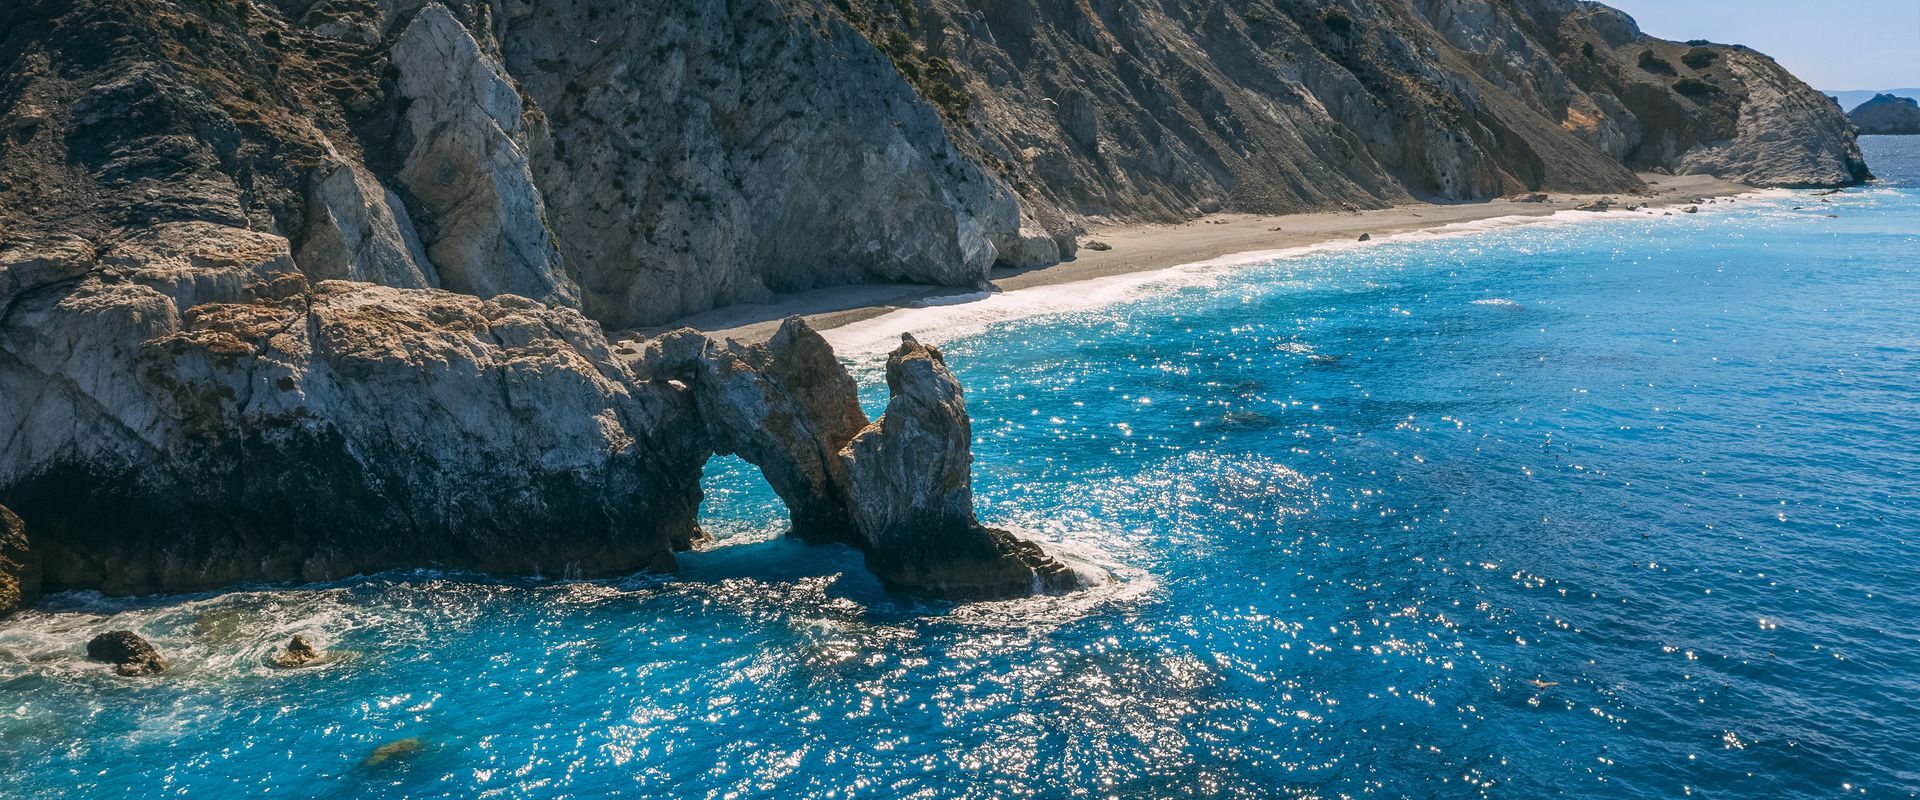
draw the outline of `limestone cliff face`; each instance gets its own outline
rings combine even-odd
[[[689,544],[705,447],[672,387],[639,381],[613,358],[598,327],[575,312],[508,295],[493,298],[304,278],[281,237],[181,222],[58,273],[83,275],[78,281],[38,286],[12,297],[0,336],[0,426],[10,441],[0,471],[6,502],[33,525],[33,545],[49,588],[98,588],[113,592],[202,589],[245,580],[321,580],[397,566],[436,564],[515,574],[592,575],[671,565],[671,550]]]
[[[928,0],[577,0],[17,0],[0,5],[0,499],[22,515],[48,588],[197,589],[240,580],[325,578],[393,565],[442,564],[521,574],[601,574],[664,565],[693,540],[700,464],[715,450],[754,458],[789,503],[797,533],[859,544],[891,581],[969,593],[1048,583],[1056,565],[972,519],[965,492],[964,408],[936,353],[904,348],[894,407],[870,429],[823,344],[797,328],[763,349],[663,339],[667,371],[615,357],[602,333],[789,290],[868,280],[980,285],[995,265],[1040,266],[1073,255],[1076,229],[1088,218],[1169,219],[1220,209],[1264,211],[1483,198],[1520,189],[1632,191],[1635,168],[1706,171],[1765,185],[1836,185],[1866,177],[1845,118],[1768,59],[1742,49],[1651,41],[1616,11],[1570,0],[1176,0],[1118,3]]]
[[[1857,126],[1861,133],[1873,135],[1920,135],[1920,103],[1911,98],[1882,94],[1874,97],[1849,113],[1849,119]]]
[[[1622,13],[1576,0],[1153,0],[1135,3],[788,0],[539,3],[522,0],[266,0],[208,4],[181,0],[21,0],[0,10],[4,22],[0,218],[11,239],[50,233],[99,242],[101,232],[195,219],[287,237],[304,275],[491,296],[506,293],[577,309],[609,327],[645,325],[771,293],[870,280],[979,285],[994,265],[1038,266],[1073,256],[1077,227],[1088,218],[1168,220],[1221,209],[1264,212],[1486,198],[1521,190],[1633,191],[1635,168],[1710,172],[1763,185],[1836,185],[1867,176],[1844,117],[1766,57],[1735,47],[1683,45],[1646,38]]]
[[[37,553],[31,548],[23,521],[6,507],[0,505],[0,617],[4,617],[33,602],[39,596],[41,585],[40,567]]]

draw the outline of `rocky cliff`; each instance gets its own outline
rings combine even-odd
[[[0,505],[0,617],[4,617],[33,602],[39,594],[41,582],[37,555],[30,545],[23,521],[9,509]]]
[[[864,280],[979,285],[995,265],[1036,266],[1072,256],[1077,227],[1088,218],[1163,220],[1223,209],[1265,212],[1490,197],[1522,189],[1633,191],[1636,168],[1710,172],[1763,185],[1839,185],[1867,177],[1844,117],[1771,61],[1746,49],[1652,41],[1617,11],[1569,0],[1155,0],[1133,3],[923,0],[576,0],[16,0],[0,6],[0,496],[25,519],[48,588],[195,589],[239,580],[324,578],[390,566],[435,563],[493,571],[586,575],[662,566],[694,540],[699,466],[712,451],[737,452],[761,465],[793,511],[796,533],[856,543],[896,582],[972,594],[1055,580],[1057,565],[971,518],[965,490],[964,409],[937,353],[904,347],[892,411],[869,429],[833,359],[798,330],[763,351],[674,336],[631,365],[611,352],[602,333],[774,293]]]
[[[1221,209],[1264,212],[1481,199],[1521,190],[1633,191],[1636,169],[1708,172],[1761,185],[1839,185],[1867,176],[1842,114],[1770,60],[1743,48],[1654,41],[1616,10],[1575,0],[1172,0],[1093,4],[1038,0],[780,0],[540,3],[499,0],[22,0],[0,9],[0,119],[0,223],[9,242],[57,233],[95,244],[156,223],[205,221],[285,237],[304,275],[493,296],[504,292],[573,308],[610,327],[646,325],[776,292],[868,280],[977,285],[995,264],[1033,266],[1072,256],[1083,219],[1169,220]]]
[[[1920,135],[1920,101],[1888,94],[1880,94],[1855,109],[1847,115],[1861,133],[1872,135]]]

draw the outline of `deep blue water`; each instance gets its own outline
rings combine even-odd
[[[1912,797],[1920,794],[1920,217],[1920,138],[1867,140],[1882,185],[1829,199],[1793,192],[1708,206],[1703,215],[1616,217],[1370,246],[1182,276],[1112,305],[966,327],[964,307],[924,319],[970,390],[982,513],[1115,570],[1112,584],[1076,597],[954,607],[888,596],[849,550],[778,539],[782,510],[749,467],[715,461],[706,513],[720,546],[686,558],[684,574],[604,583],[504,582],[428,573],[390,574],[325,586],[129,601],[69,594],[0,627],[0,797],[1182,797]],[[175,660],[162,679],[127,682],[79,660],[86,636],[108,626],[139,629]],[[320,669],[274,672],[261,660],[294,632],[343,655]],[[403,739],[418,747],[370,762],[376,747]]]

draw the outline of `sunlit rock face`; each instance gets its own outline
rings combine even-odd
[[[837,451],[868,422],[857,401],[857,387],[825,341],[798,318],[792,318],[765,344],[717,343],[691,330],[676,331],[643,344],[634,369],[647,377],[680,380],[689,386],[707,442],[716,453],[737,455],[758,466],[789,509],[793,533],[804,538],[829,541],[846,540],[854,524],[848,513],[847,478]]]
[[[304,275],[491,296],[508,293],[575,309],[611,329],[655,325],[704,309],[817,287],[883,280],[978,287],[996,265],[1030,268],[1073,257],[1088,219],[1172,221],[1214,211],[1276,212],[1483,199],[1534,190],[1623,192],[1641,188],[1633,170],[1701,171],[1764,185],[1841,185],[1867,176],[1844,114],[1770,60],[1741,47],[1683,45],[1645,37],[1623,13],[1570,0],[1216,4],[1185,0],[1100,4],[784,0],[536,3],[523,0],[280,0],[246,3],[21,0],[8,6],[1,55],[15,80],[0,89],[0,221],[21,241],[73,236],[99,250],[124,232],[198,220],[287,238]]]
[[[295,267],[283,238],[195,223],[117,247],[102,260],[127,263],[18,297],[0,330],[0,386],[13,401],[0,408],[0,429],[16,432],[0,466],[5,499],[32,524],[48,587],[134,592],[201,589],[244,580],[322,580],[388,567],[435,564],[514,574],[601,575],[672,565],[672,550],[690,541],[703,441],[688,431],[691,410],[670,386],[639,381],[612,356],[599,329],[575,312],[508,295],[493,298],[338,281],[309,282]]]

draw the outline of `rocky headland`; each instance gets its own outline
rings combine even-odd
[[[1910,98],[1881,93],[1850,112],[1849,118],[1862,134],[1875,135],[1920,135],[1920,102]]]
[[[0,9],[0,502],[13,509],[0,545],[0,609],[46,590],[182,591],[256,580],[321,580],[390,567],[431,564],[503,573],[582,577],[670,567],[698,538],[699,469],[712,453],[736,453],[759,466],[788,505],[796,535],[860,546],[879,575],[904,588],[972,598],[1069,587],[1072,574],[1033,546],[973,519],[965,404],[938,352],[908,341],[889,360],[889,411],[869,424],[837,359],[805,325],[789,324],[767,345],[724,343],[680,331],[622,353],[604,334],[783,292],[874,281],[981,287],[995,267],[1041,267],[1073,257],[1090,221],[1171,222],[1218,211],[1266,214],[1489,199],[1526,191],[1641,193],[1635,169],[1712,175],[1760,186],[1840,186],[1868,178],[1846,117],[1768,58],[1743,48],[1655,41],[1611,8],[1572,0],[1275,1],[1087,4],[788,0],[536,3],[517,0],[17,0]]]

